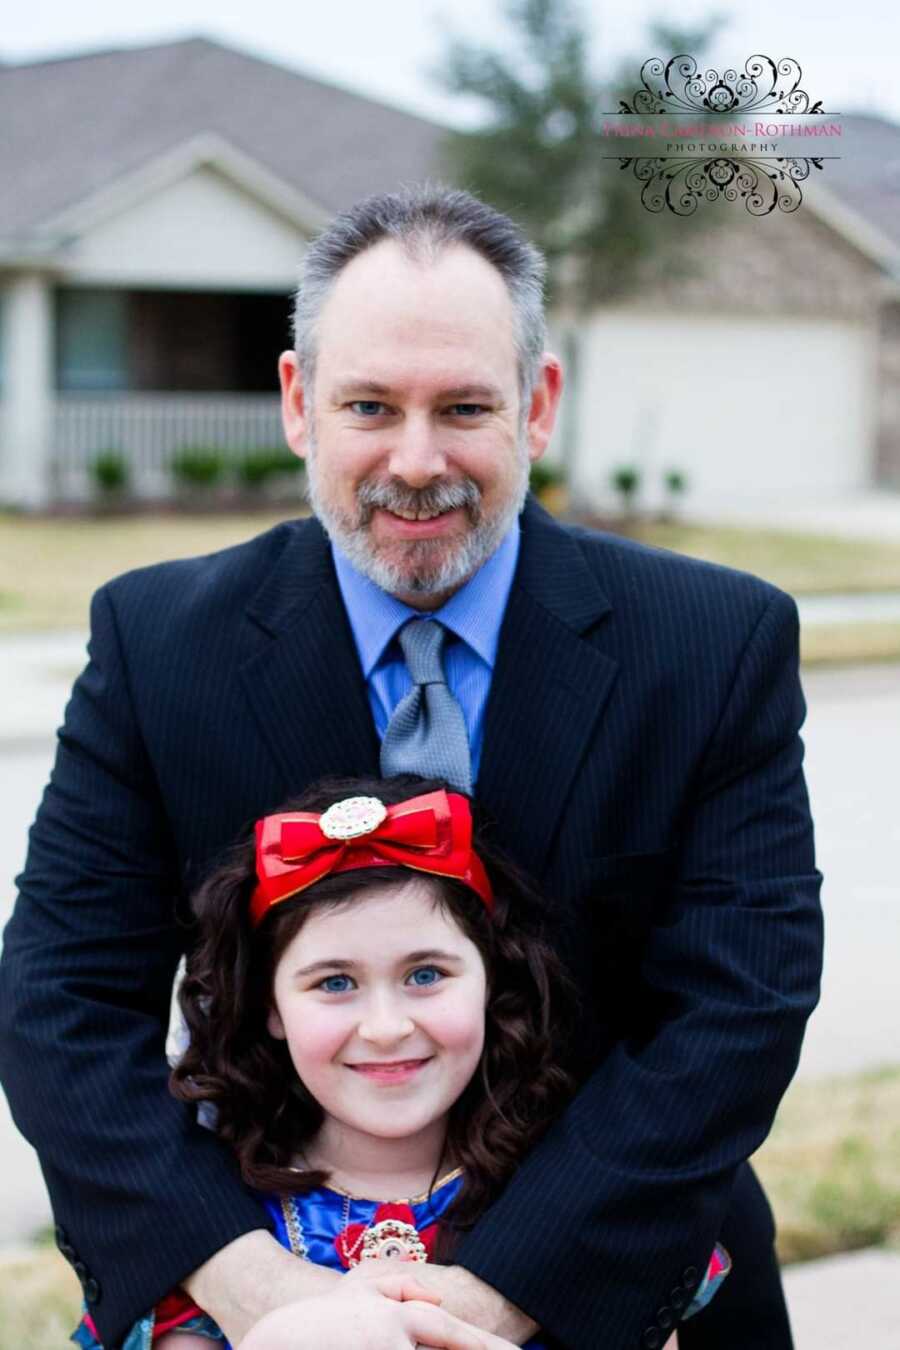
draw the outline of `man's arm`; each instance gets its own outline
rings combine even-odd
[[[703,758],[683,825],[679,878],[671,904],[651,933],[642,970],[650,998],[665,1012],[650,1040],[619,1043],[583,1088],[564,1117],[522,1165],[502,1196],[462,1243],[456,1259],[574,1350],[627,1350],[661,1345],[701,1277],[721,1227],[736,1167],[762,1143],[797,1062],[805,1023],[818,998],[822,939],[812,835],[798,732],[805,710],[798,680],[796,608],[788,597],[766,588],[757,621],[736,663],[731,688]]]
[[[226,1150],[168,1093],[164,1044],[172,982],[183,941],[174,917],[179,884],[176,860],[153,768],[138,728],[111,598],[105,588],[93,600],[90,663],[77,682],[66,715],[53,774],[34,825],[19,898],[5,935],[0,984],[0,1058],[4,1084],[17,1125],[38,1150],[57,1221],[60,1248],[76,1269],[104,1343],[114,1345],[132,1323],[210,1254],[250,1229],[268,1226],[268,1215],[240,1183]],[[146,621],[165,623],[148,595]]]
[[[274,1309],[308,1298],[335,1292],[339,1287],[342,1278],[337,1272],[300,1260],[280,1245],[271,1233],[260,1230],[244,1234],[215,1253],[201,1266],[181,1282],[196,1304],[211,1316],[226,1334],[230,1343],[237,1346],[254,1325]]]

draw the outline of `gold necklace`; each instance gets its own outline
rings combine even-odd
[[[392,1218],[361,1226],[360,1233],[348,1249],[345,1233],[349,1225],[351,1201],[356,1197],[344,1190],[339,1241],[339,1250],[348,1267],[358,1265],[362,1260],[381,1259],[400,1259],[428,1262],[427,1250],[415,1226],[404,1221]],[[299,1215],[294,1197],[281,1200],[291,1250],[306,1257],[306,1247],[302,1239]],[[300,1158],[305,1170],[323,1170],[312,1168],[306,1156],[301,1153]],[[376,1210],[382,1204],[391,1202],[376,1202]]]
[[[367,1230],[365,1226],[348,1252],[346,1241],[346,1230],[349,1224],[351,1198],[348,1193],[344,1198],[342,1212],[340,1240],[341,1246],[341,1253],[348,1267],[359,1263],[354,1258],[366,1234]]]
[[[346,1195],[343,1203],[340,1242],[340,1253],[350,1268],[365,1260],[384,1259],[399,1259],[428,1262],[427,1250],[415,1226],[399,1219],[389,1218],[363,1226],[352,1246],[348,1249],[345,1233],[349,1225],[351,1197]]]

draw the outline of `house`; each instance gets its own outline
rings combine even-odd
[[[276,356],[289,342],[289,299],[306,242],[332,215],[361,196],[433,174],[441,127],[201,38],[0,69],[0,308],[0,500],[33,506],[90,493],[89,464],[102,451],[118,451],[131,461],[137,490],[150,494],[167,490],[167,462],[178,448],[204,446],[254,448],[284,444],[278,414]]]
[[[828,175],[828,182],[841,205],[869,224],[887,240],[892,250],[884,265],[884,278],[877,322],[876,429],[873,462],[873,481],[900,489],[900,284],[900,126],[880,117],[868,116],[847,117],[847,152]]]
[[[609,474],[616,464],[637,468],[645,485],[641,501],[658,506],[665,497],[665,474],[677,469],[688,480],[691,505],[718,512],[737,505],[764,518],[767,503],[792,499],[828,501],[871,486],[900,483],[900,210],[891,224],[861,210],[869,201],[828,164],[819,181],[805,184],[800,209],[754,218],[737,202],[712,204],[716,227],[688,234],[680,256],[648,259],[635,294],[571,320],[557,344],[574,352],[577,383],[568,441],[555,452],[568,459],[570,480],[581,498],[600,503],[613,497]],[[661,221],[670,241],[682,221]]]
[[[105,450],[127,456],[138,492],[166,493],[170,459],[180,449],[213,445],[235,451],[281,444],[274,359],[289,342],[289,298],[306,241],[336,212],[367,193],[438,175],[442,127],[201,38],[21,66],[1,66],[0,215],[0,500],[34,506],[90,494],[90,463]],[[600,504],[617,464],[641,468],[652,503],[669,468],[685,472],[697,502],[766,501],[792,492],[827,497],[900,477],[900,128],[878,118],[846,117],[843,156],[805,185],[802,208],[754,220],[740,205],[715,204],[719,228],[686,233],[678,268],[650,260],[634,296],[584,315],[551,315],[553,335],[569,359],[569,385],[553,456],[564,461],[577,494]],[[659,223],[671,238],[683,223],[673,218]]]

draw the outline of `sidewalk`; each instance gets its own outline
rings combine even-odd
[[[824,498],[811,498],[799,502],[769,497],[757,500],[685,498],[684,511],[689,518],[718,525],[732,524],[769,529],[799,530],[808,533],[866,539],[900,540],[900,490],[863,490]]]
[[[55,737],[74,679],[86,663],[87,632],[82,631],[61,631],[57,632],[15,633],[0,634],[0,750],[51,744]]]
[[[798,596],[797,601],[801,626],[811,626],[860,622],[869,623],[900,622],[900,591],[886,591],[882,592],[841,593]]]
[[[793,1325],[796,1350],[850,1350],[857,1346],[862,1350],[900,1350],[900,1252],[870,1249],[791,1267],[785,1271],[784,1282]]]

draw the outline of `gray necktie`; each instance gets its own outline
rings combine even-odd
[[[471,793],[471,763],[467,731],[461,707],[447,686],[440,655],[447,630],[438,622],[430,620],[411,620],[400,630],[398,637],[414,686],[397,706],[386,730],[381,749],[381,772],[386,777],[403,772],[444,779],[460,791]]]

